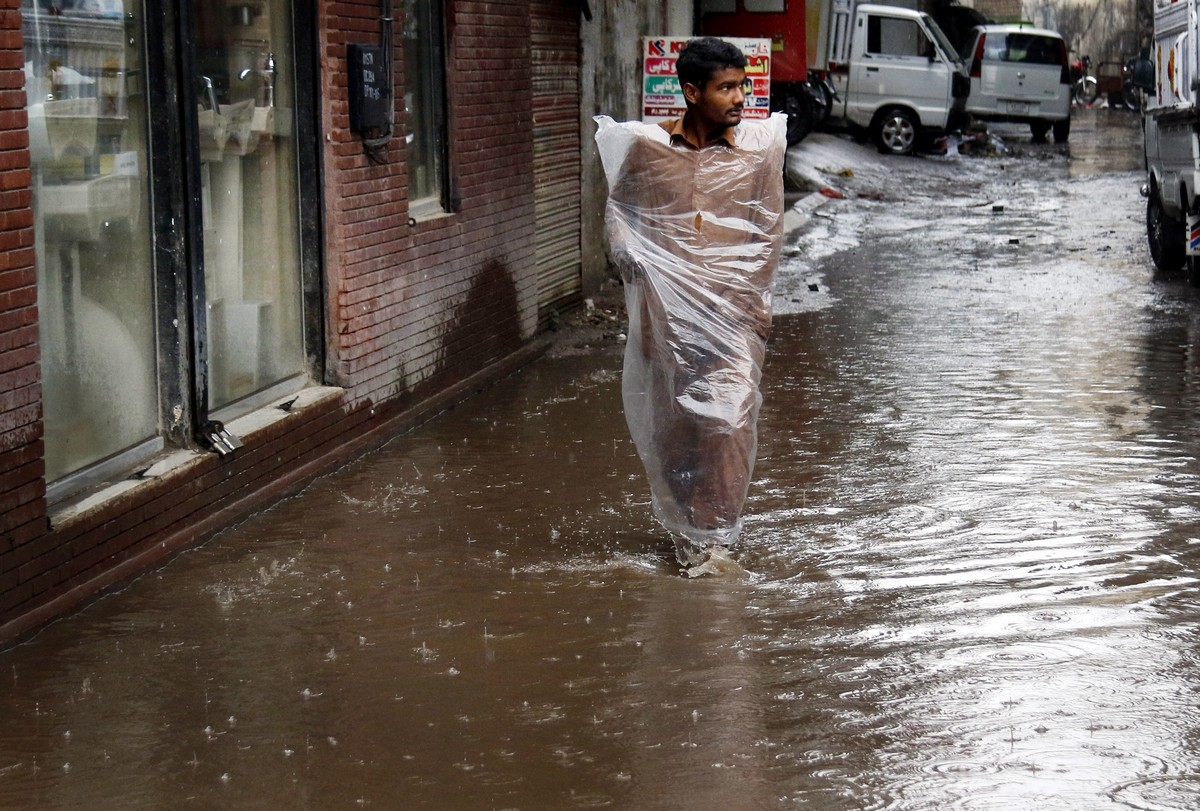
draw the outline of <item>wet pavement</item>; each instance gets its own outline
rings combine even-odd
[[[471,401],[326,478],[0,657],[0,808],[863,809],[1193,809],[1200,794],[1200,648],[1197,643],[1200,518],[1200,298],[1181,277],[1153,274],[1143,240],[1139,131],[1129,113],[1090,111],[1075,121],[1070,153],[1010,131],[1011,157],[888,160],[836,139],[805,141],[847,197],[819,208],[788,248],[766,372],[759,456],[740,557],[750,579],[682,579],[658,552],[664,546],[620,409],[618,325],[565,337],[550,354]]]

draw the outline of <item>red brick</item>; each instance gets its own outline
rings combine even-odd
[[[21,613],[18,609],[24,607],[32,600],[33,590],[30,584],[25,583],[0,593],[0,618],[7,614],[14,615]]]
[[[19,507],[11,516],[7,515],[0,522],[0,571],[6,570],[8,554],[12,549],[35,540],[50,531],[46,517],[44,501],[39,500]]]
[[[0,451],[11,449],[41,436],[41,401],[37,401],[11,411],[0,411]]]
[[[16,369],[0,374],[0,412],[7,412],[14,411],[39,401],[40,395],[40,388],[37,384],[38,380],[38,366],[27,365]],[[18,353],[6,353],[11,356]]]

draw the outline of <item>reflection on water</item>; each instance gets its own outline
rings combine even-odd
[[[279,808],[998,809],[1191,808],[1200,789],[1196,648],[1200,303],[1179,279],[1150,279],[1143,255],[1136,173],[1045,183],[1066,160],[971,167],[985,187],[966,191],[974,199],[1006,194],[1006,218],[968,205],[947,206],[936,228],[893,229],[821,269],[837,296],[831,307],[779,319],[767,368],[760,457],[744,538],[749,581],[684,580],[663,559],[642,473],[620,417],[619,350],[553,356],[136,583],[0,658],[0,808]],[[1092,207],[1087,240],[1072,237],[1071,211],[1101,196],[1109,215]],[[879,225],[907,215],[882,202],[871,215]],[[1043,246],[1037,257],[1009,246],[1012,238]]]

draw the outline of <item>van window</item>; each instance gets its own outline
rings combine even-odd
[[[875,55],[910,57],[924,57],[930,52],[930,43],[917,23],[911,20],[870,15],[867,19],[867,53]]]
[[[984,47],[984,60],[1061,66],[1063,62],[1063,48],[1058,40],[1043,36],[1020,33],[1013,33],[1006,35],[987,34]]]

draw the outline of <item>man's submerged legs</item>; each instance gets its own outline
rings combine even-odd
[[[729,550],[723,546],[714,546],[708,548],[703,554],[698,562],[685,566],[680,572],[691,578],[706,576],[729,577],[741,579],[749,577],[749,572],[740,565],[731,555]]]

